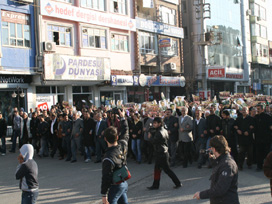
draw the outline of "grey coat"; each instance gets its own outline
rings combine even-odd
[[[191,117],[187,115],[184,118],[183,122],[181,124],[181,120],[182,116],[181,115],[178,119],[179,127],[179,141],[185,142],[189,142],[193,141],[192,128],[193,130],[193,121],[192,117]],[[182,127],[184,130],[182,133],[180,130]],[[189,125],[189,128],[185,127],[188,125]]]

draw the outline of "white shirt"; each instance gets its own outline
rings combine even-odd
[[[201,119],[202,118],[198,119],[200,120],[196,119],[195,120],[197,124],[198,125]]]

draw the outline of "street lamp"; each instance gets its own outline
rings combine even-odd
[[[18,96],[17,102],[18,104],[17,103],[18,107],[18,111],[20,107],[19,108],[20,104],[20,97],[23,98],[25,97],[25,93],[24,93],[22,88],[21,88],[17,86],[16,88],[17,90],[17,95],[15,91],[13,92],[11,96],[13,97],[11,98],[16,98]],[[21,89],[21,93],[19,93],[20,89]]]

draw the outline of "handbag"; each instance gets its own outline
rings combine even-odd
[[[113,173],[113,184],[119,184],[131,178],[131,174],[126,165],[124,165],[119,169],[115,170]]]

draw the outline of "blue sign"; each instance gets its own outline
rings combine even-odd
[[[139,84],[142,86],[150,86],[148,87],[155,86],[179,86],[184,87],[185,85],[185,78],[183,77],[173,77],[155,76],[150,76],[140,75],[139,80]]]
[[[162,23],[153,21],[140,18],[136,17],[136,27],[137,29],[151,32],[165,35],[184,39],[184,33],[183,28],[172,26]]]
[[[133,86],[134,82],[134,80],[133,76],[121,75],[111,75],[111,85],[114,86]]]
[[[261,83],[253,83],[253,90],[261,90]]]

